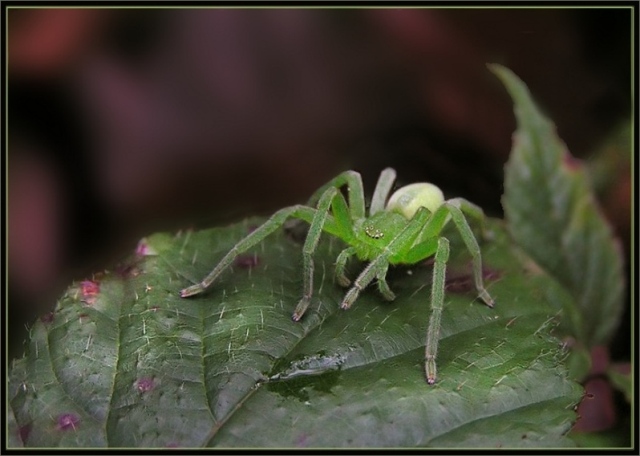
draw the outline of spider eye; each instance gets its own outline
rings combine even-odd
[[[378,239],[383,237],[384,236],[384,232],[370,225],[368,225],[364,227],[365,234],[374,239]]]

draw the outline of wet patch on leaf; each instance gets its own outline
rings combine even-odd
[[[267,389],[277,393],[284,397],[294,397],[302,402],[307,402],[310,398],[308,388],[325,393],[331,393],[331,389],[336,385],[340,376],[340,370],[345,360],[341,355],[327,356],[323,351],[311,356],[299,356],[291,362],[285,359],[277,361],[266,381]]]
[[[326,373],[318,375],[314,375],[303,377],[297,377],[289,380],[270,382],[266,384],[267,389],[280,395],[286,398],[293,397],[302,402],[308,402],[310,398],[309,392],[309,388],[322,393],[331,393],[331,390],[338,382],[340,375],[340,371],[331,371]]]

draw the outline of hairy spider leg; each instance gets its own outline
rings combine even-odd
[[[480,247],[463,213],[463,212],[475,218],[479,219],[482,224],[482,229],[484,233],[484,214],[480,208],[464,199],[460,198],[456,198],[445,202],[444,206],[448,209],[452,219],[472,257],[475,286],[479,296],[486,305],[490,307],[494,307],[494,301],[484,287],[482,275],[482,264]]]
[[[448,203],[461,209],[463,213],[471,217],[479,223],[481,232],[483,239],[487,239],[491,237],[486,228],[485,221],[485,216],[483,211],[480,207],[469,201],[463,198],[457,197],[458,198],[453,198],[447,201]]]
[[[462,208],[470,216],[482,219],[483,214],[480,208],[460,198],[446,202],[440,206],[427,222],[419,238],[425,240],[402,252],[397,260],[410,264],[416,263],[435,254],[432,282],[431,311],[428,327],[425,351],[425,369],[426,379],[429,384],[434,384],[436,380],[436,361],[444,301],[446,266],[449,256],[449,241],[443,237],[438,237],[451,216],[473,259],[473,264],[475,284],[479,296],[487,306],[493,307],[494,302],[484,287],[482,281],[481,256],[480,249],[468,223],[462,212]]]
[[[371,261],[360,274],[354,282],[352,287],[346,294],[341,304],[341,308],[346,310],[353,304],[363,289],[367,287],[374,278],[379,277],[381,271],[386,271],[389,263],[389,258],[392,251],[402,250],[405,245],[411,245],[420,233],[430,214],[426,208],[421,207],[415,215],[387,246],[382,253]]]
[[[340,233],[339,237],[349,244],[353,236],[353,221],[364,216],[365,212],[364,205],[364,193],[360,174],[353,171],[347,171],[328,182],[310,198],[309,203],[313,204],[324,189],[331,186],[338,187],[347,184],[349,192],[350,206],[346,207],[346,201],[337,199],[332,206],[333,215]],[[386,168],[381,173],[375,188],[370,208],[370,216],[383,209],[396,176],[395,170],[391,168]],[[348,259],[356,253],[356,248],[348,247],[339,254],[335,266],[335,279],[341,286],[346,287],[352,283],[345,274]]]
[[[310,224],[310,228],[303,248],[304,294],[293,315],[294,320],[299,320],[306,309],[304,300],[306,296],[311,296],[312,280],[308,276],[313,274],[313,264],[312,255],[318,242],[319,236],[323,229],[329,233],[349,242],[353,234],[350,211],[338,187],[324,185],[324,190],[318,199],[318,209],[301,205],[297,205],[279,210],[262,225],[236,244],[209,274],[201,282],[181,290],[180,297],[187,297],[196,295],[206,290],[228,266],[232,264],[236,257],[257,244],[283,225],[286,220],[291,217],[300,219]],[[331,181],[337,185],[348,185],[349,193],[356,205],[360,205],[364,212],[364,199],[360,174],[353,172],[346,172]],[[327,213],[330,204],[337,220]]]
[[[321,203],[327,196],[327,194],[331,194],[331,207],[335,231],[332,233],[348,244],[351,244],[355,236],[353,232],[353,228],[352,213],[338,187],[329,187],[321,197]],[[313,268],[313,262],[310,256],[308,262],[305,257],[305,265],[311,265],[311,271],[305,270],[305,276],[304,294],[293,313],[292,318],[295,321],[299,321],[302,317],[310,303],[312,290]],[[303,255],[314,252],[318,242],[319,236],[323,229],[323,224],[322,219],[317,213],[313,220],[312,220],[307,239],[303,248]],[[337,279],[340,282],[344,280],[348,281],[344,273],[347,258],[349,254],[343,251],[339,256],[337,261],[343,264],[336,269],[341,272]],[[358,186],[359,179],[346,182],[351,195],[362,191],[362,188]],[[355,176],[350,174],[344,177],[351,179]],[[318,205],[318,211],[320,211],[320,202]],[[355,188],[350,186],[355,184]],[[359,174],[355,173],[359,178]],[[354,253],[356,249],[352,249]],[[339,259],[341,255],[343,259]]]
[[[449,242],[445,237],[439,237],[437,245],[432,280],[431,307],[431,314],[427,334],[425,353],[425,371],[427,383],[434,384],[436,380],[436,359],[440,334],[441,318],[444,302],[446,267],[449,255]]]
[[[382,265],[378,270],[376,277],[379,291],[384,298],[388,301],[394,301],[396,296],[390,288],[386,280],[386,276],[388,269],[389,263],[387,262]]]
[[[381,172],[373,194],[369,211],[370,216],[371,216],[380,211],[385,209],[386,202],[396,177],[396,173],[394,169],[390,168],[386,168]]]
[[[370,216],[384,209],[392,187],[396,177],[396,171],[392,168],[385,168],[380,174],[374,190],[369,211]],[[352,284],[347,276],[346,271],[347,262],[351,256],[355,255],[356,249],[352,247],[346,247],[338,256],[336,260],[335,275],[337,283],[345,288]],[[392,301],[395,297],[385,279],[386,273],[386,268],[381,278],[378,278],[380,291],[385,298]],[[340,219],[340,214],[333,213],[337,221]],[[351,226],[352,231],[354,226]]]
[[[353,222],[350,210],[341,192],[339,192],[337,187],[333,187],[336,189],[336,193],[331,204],[331,208],[333,219],[335,223],[336,232],[332,233],[348,244],[352,244],[355,236],[353,230]]]
[[[435,240],[439,235],[446,224],[451,219],[454,223],[472,257],[473,266],[474,282],[478,295],[487,306],[493,307],[494,301],[484,287],[482,276],[482,262],[480,248],[462,211],[475,218],[482,221],[484,217],[482,210],[471,203],[461,198],[456,198],[445,202],[435,211],[425,225],[418,239],[425,239],[422,242],[404,249],[392,258],[392,263],[396,262],[410,264],[414,264],[433,255],[436,250]]]
[[[328,182],[317,190],[310,198],[308,202],[308,206],[314,206],[328,188],[334,187],[338,189],[347,184],[349,205],[349,211],[351,220],[356,220],[365,216],[365,200],[362,179],[360,173],[353,171],[345,171]]]
[[[288,218],[293,217],[298,218],[310,223],[318,210],[301,205],[296,205],[281,209],[278,211],[259,227],[237,243],[220,261],[212,271],[200,282],[184,289],[180,291],[180,297],[187,297],[196,295],[206,290],[229,265],[231,265],[238,255],[244,252],[259,243],[281,226]],[[327,220],[329,225],[334,225],[333,219]]]
[[[303,248],[303,295],[291,316],[294,321],[299,321],[307,309],[311,301],[313,290],[313,280],[314,266],[313,255],[317,247],[319,239],[324,227],[325,221],[329,216],[328,212],[331,205],[334,215],[334,223],[337,230],[336,235],[349,242],[352,233],[352,226],[351,221],[348,216],[348,209],[344,198],[337,187],[328,187],[319,199],[317,210],[311,222],[309,230]]]
[[[308,274],[313,274],[313,262],[311,256],[317,244],[320,233],[323,227],[336,234],[338,230],[332,217],[328,216],[328,208],[338,191],[334,186],[327,189],[320,199],[317,209],[299,205],[293,206],[279,210],[263,224],[246,237],[238,242],[222,259],[209,275],[199,283],[181,290],[180,295],[184,297],[196,295],[207,289],[226,268],[231,265],[237,256],[259,243],[281,226],[290,217],[299,218],[311,224],[303,249],[304,289],[304,296],[310,295],[310,289],[313,280],[308,278]],[[328,222],[328,226],[324,226]]]
[[[391,257],[391,263],[395,264],[399,263],[404,264],[415,264],[435,254],[437,247],[437,239],[443,228],[447,223],[449,216],[449,212],[444,206],[440,206],[435,212],[430,214],[430,216],[423,226],[419,234],[412,244],[406,244]]]
[[[353,247],[348,247],[341,252],[338,256],[336,260],[335,267],[335,276],[337,283],[343,287],[347,287],[352,283],[346,275],[346,266],[348,259],[356,253],[356,249]]]
[[[334,199],[332,206],[332,211],[336,227],[338,231],[336,235],[349,245],[353,244],[356,237],[354,231],[354,227],[352,217],[352,213],[347,206],[342,194],[338,193]],[[341,286],[345,287],[349,286],[351,282],[346,275],[346,265],[348,260],[351,256],[355,255],[357,251],[355,247],[350,246],[341,251],[336,260],[335,267],[335,276],[336,280]],[[356,186],[354,192],[358,191]]]

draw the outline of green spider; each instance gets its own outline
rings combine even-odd
[[[446,265],[449,257],[449,241],[440,234],[449,219],[453,221],[473,259],[474,280],[478,295],[487,306],[493,307],[494,301],[483,286],[481,254],[478,244],[464,214],[473,217],[483,224],[484,214],[479,207],[461,198],[446,200],[438,187],[429,183],[416,183],[400,188],[388,198],[397,173],[391,167],[382,171],[373,194],[368,217],[365,212],[365,201],[361,176],[355,171],[343,172],[315,192],[309,200],[309,206],[296,205],[279,210],[262,225],[236,244],[222,259],[209,275],[199,283],[181,290],[180,297],[190,297],[206,290],[237,256],[251,248],[279,228],[291,217],[306,221],[310,226],[303,248],[303,295],[292,316],[293,321],[299,321],[310,304],[313,290],[314,254],[322,231],[338,237],[349,246],[338,255],[335,266],[336,281],[343,287],[350,287],[339,307],[349,309],[359,295],[375,278],[381,295],[389,301],[396,299],[388,285],[386,276],[389,265],[403,264],[408,265],[415,264],[435,255],[432,284],[431,311],[426,341],[425,368],[427,383],[434,384],[436,380],[436,359],[444,298]],[[347,261],[354,256],[369,263],[352,284],[345,274]],[[346,185],[348,192],[348,205],[340,189]]]

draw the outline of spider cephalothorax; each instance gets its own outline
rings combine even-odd
[[[290,216],[308,222],[310,226],[303,248],[303,295],[293,313],[292,319],[299,322],[310,303],[313,291],[314,254],[320,235],[324,231],[339,238],[348,245],[336,258],[336,280],[341,286],[350,287],[340,305],[341,309],[349,309],[363,289],[376,279],[380,293],[387,301],[396,298],[385,279],[389,264],[414,264],[434,255],[434,264],[431,299],[431,313],[427,335],[425,359],[425,371],[428,384],[436,381],[436,358],[444,293],[446,264],[449,256],[449,241],[440,235],[447,222],[453,221],[472,257],[475,286],[479,296],[486,305],[493,307],[494,301],[484,287],[482,277],[482,266],[480,249],[464,214],[483,222],[484,214],[480,208],[461,198],[446,200],[438,187],[428,183],[416,183],[401,188],[388,197],[395,178],[395,171],[388,167],[381,174],[375,189],[367,216],[361,175],[354,171],[346,171],[330,181],[311,196],[308,206],[297,205],[279,210],[262,225],[236,244],[207,277],[197,284],[181,290],[180,295],[186,297],[197,294],[208,288],[225,268],[232,264],[236,257],[258,243],[281,226]],[[369,263],[353,282],[346,275],[346,264],[352,256]],[[346,185],[348,192],[348,203],[339,189]]]

